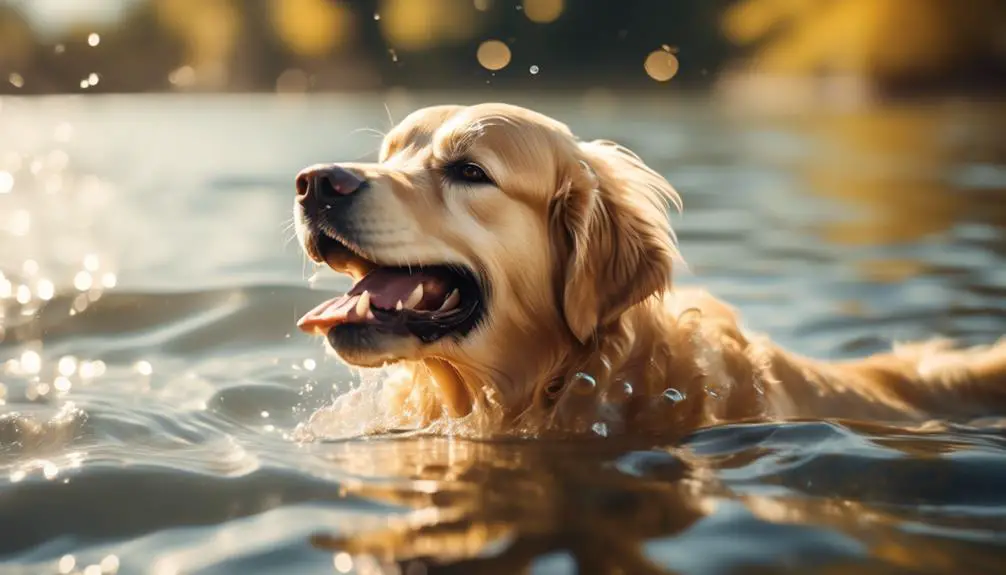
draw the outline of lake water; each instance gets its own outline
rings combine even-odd
[[[0,573],[205,573],[576,573],[768,573],[1006,573],[1006,430],[1000,420],[932,425],[910,429],[847,421],[731,426],[701,431],[679,446],[617,440],[476,442],[427,437],[290,439],[294,430],[358,378],[293,327],[297,317],[345,281],[307,264],[288,230],[295,172],[311,162],[359,159],[375,152],[380,139],[360,128],[388,129],[388,110],[397,119],[422,104],[470,98],[392,95],[385,97],[113,97],[0,100],[0,533]],[[673,219],[690,268],[677,281],[703,284],[741,309],[749,326],[802,353],[837,358],[885,349],[893,341],[942,335],[988,344],[1006,332],[1006,106],[963,102],[834,114],[744,115],[699,99],[613,101],[594,95],[584,99],[512,99],[563,119],[581,136],[614,138],[633,148],[677,185],[686,211]]]

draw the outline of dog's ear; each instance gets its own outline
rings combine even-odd
[[[664,291],[670,286],[673,264],[678,255],[667,208],[670,203],[680,210],[680,198],[665,178],[650,168],[633,152],[612,142],[601,140],[579,143],[580,163],[564,180],[550,210],[553,245],[560,246],[560,293],[565,321],[580,342],[587,342],[597,330],[615,320],[627,309],[655,293]]]

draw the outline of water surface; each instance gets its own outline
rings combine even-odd
[[[438,573],[576,572],[673,573],[1000,573],[1006,561],[1006,437],[998,420],[906,429],[848,421],[731,426],[700,432],[680,446],[616,440],[475,442],[416,436],[293,442],[291,432],[358,378],[293,327],[298,316],[345,281],[307,264],[288,232],[294,172],[309,163],[372,157],[380,139],[359,128],[388,128],[383,98],[133,97],[0,100],[0,493],[0,571],[14,573]],[[686,211],[674,221],[689,266],[677,281],[702,284],[739,307],[749,325],[801,353],[836,358],[882,350],[895,341],[942,335],[988,344],[1006,332],[1006,108],[963,103],[788,117],[744,116],[702,101],[609,101],[590,98],[522,100],[564,120],[582,137],[606,137],[626,143],[671,180],[683,195]],[[411,100],[388,99],[392,117],[444,98]]]

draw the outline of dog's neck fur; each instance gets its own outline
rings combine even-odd
[[[408,393],[414,412],[422,412],[424,424],[434,424],[438,420],[497,415],[493,421],[480,422],[480,431],[513,431],[534,434],[551,431],[582,432],[601,422],[613,431],[671,434],[724,420],[737,420],[763,413],[764,370],[751,352],[752,346],[738,328],[732,310],[702,292],[681,294],[671,291],[650,297],[632,307],[588,341],[580,344],[570,333],[528,334],[521,344],[489,363],[474,362],[470,365],[495,366],[490,370],[429,358],[410,366],[413,391]],[[552,342],[553,354],[542,354],[542,342]],[[543,358],[530,364],[526,358]],[[562,325],[544,321],[539,325]]]

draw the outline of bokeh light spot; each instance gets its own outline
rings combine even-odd
[[[673,78],[677,73],[679,69],[679,62],[675,55],[662,49],[651,52],[647,57],[644,63],[644,68],[647,74],[653,79],[657,81],[664,82]]]
[[[563,0],[526,0],[523,5],[523,10],[528,19],[536,23],[549,23],[558,19],[563,10]]]
[[[13,175],[8,172],[0,171],[0,194],[4,194],[9,193],[12,191],[14,184],[14,179]]]
[[[479,62],[484,68],[494,71],[503,69],[508,65],[511,59],[511,52],[508,46],[504,42],[497,40],[488,40],[481,43],[477,51],[477,58]]]

